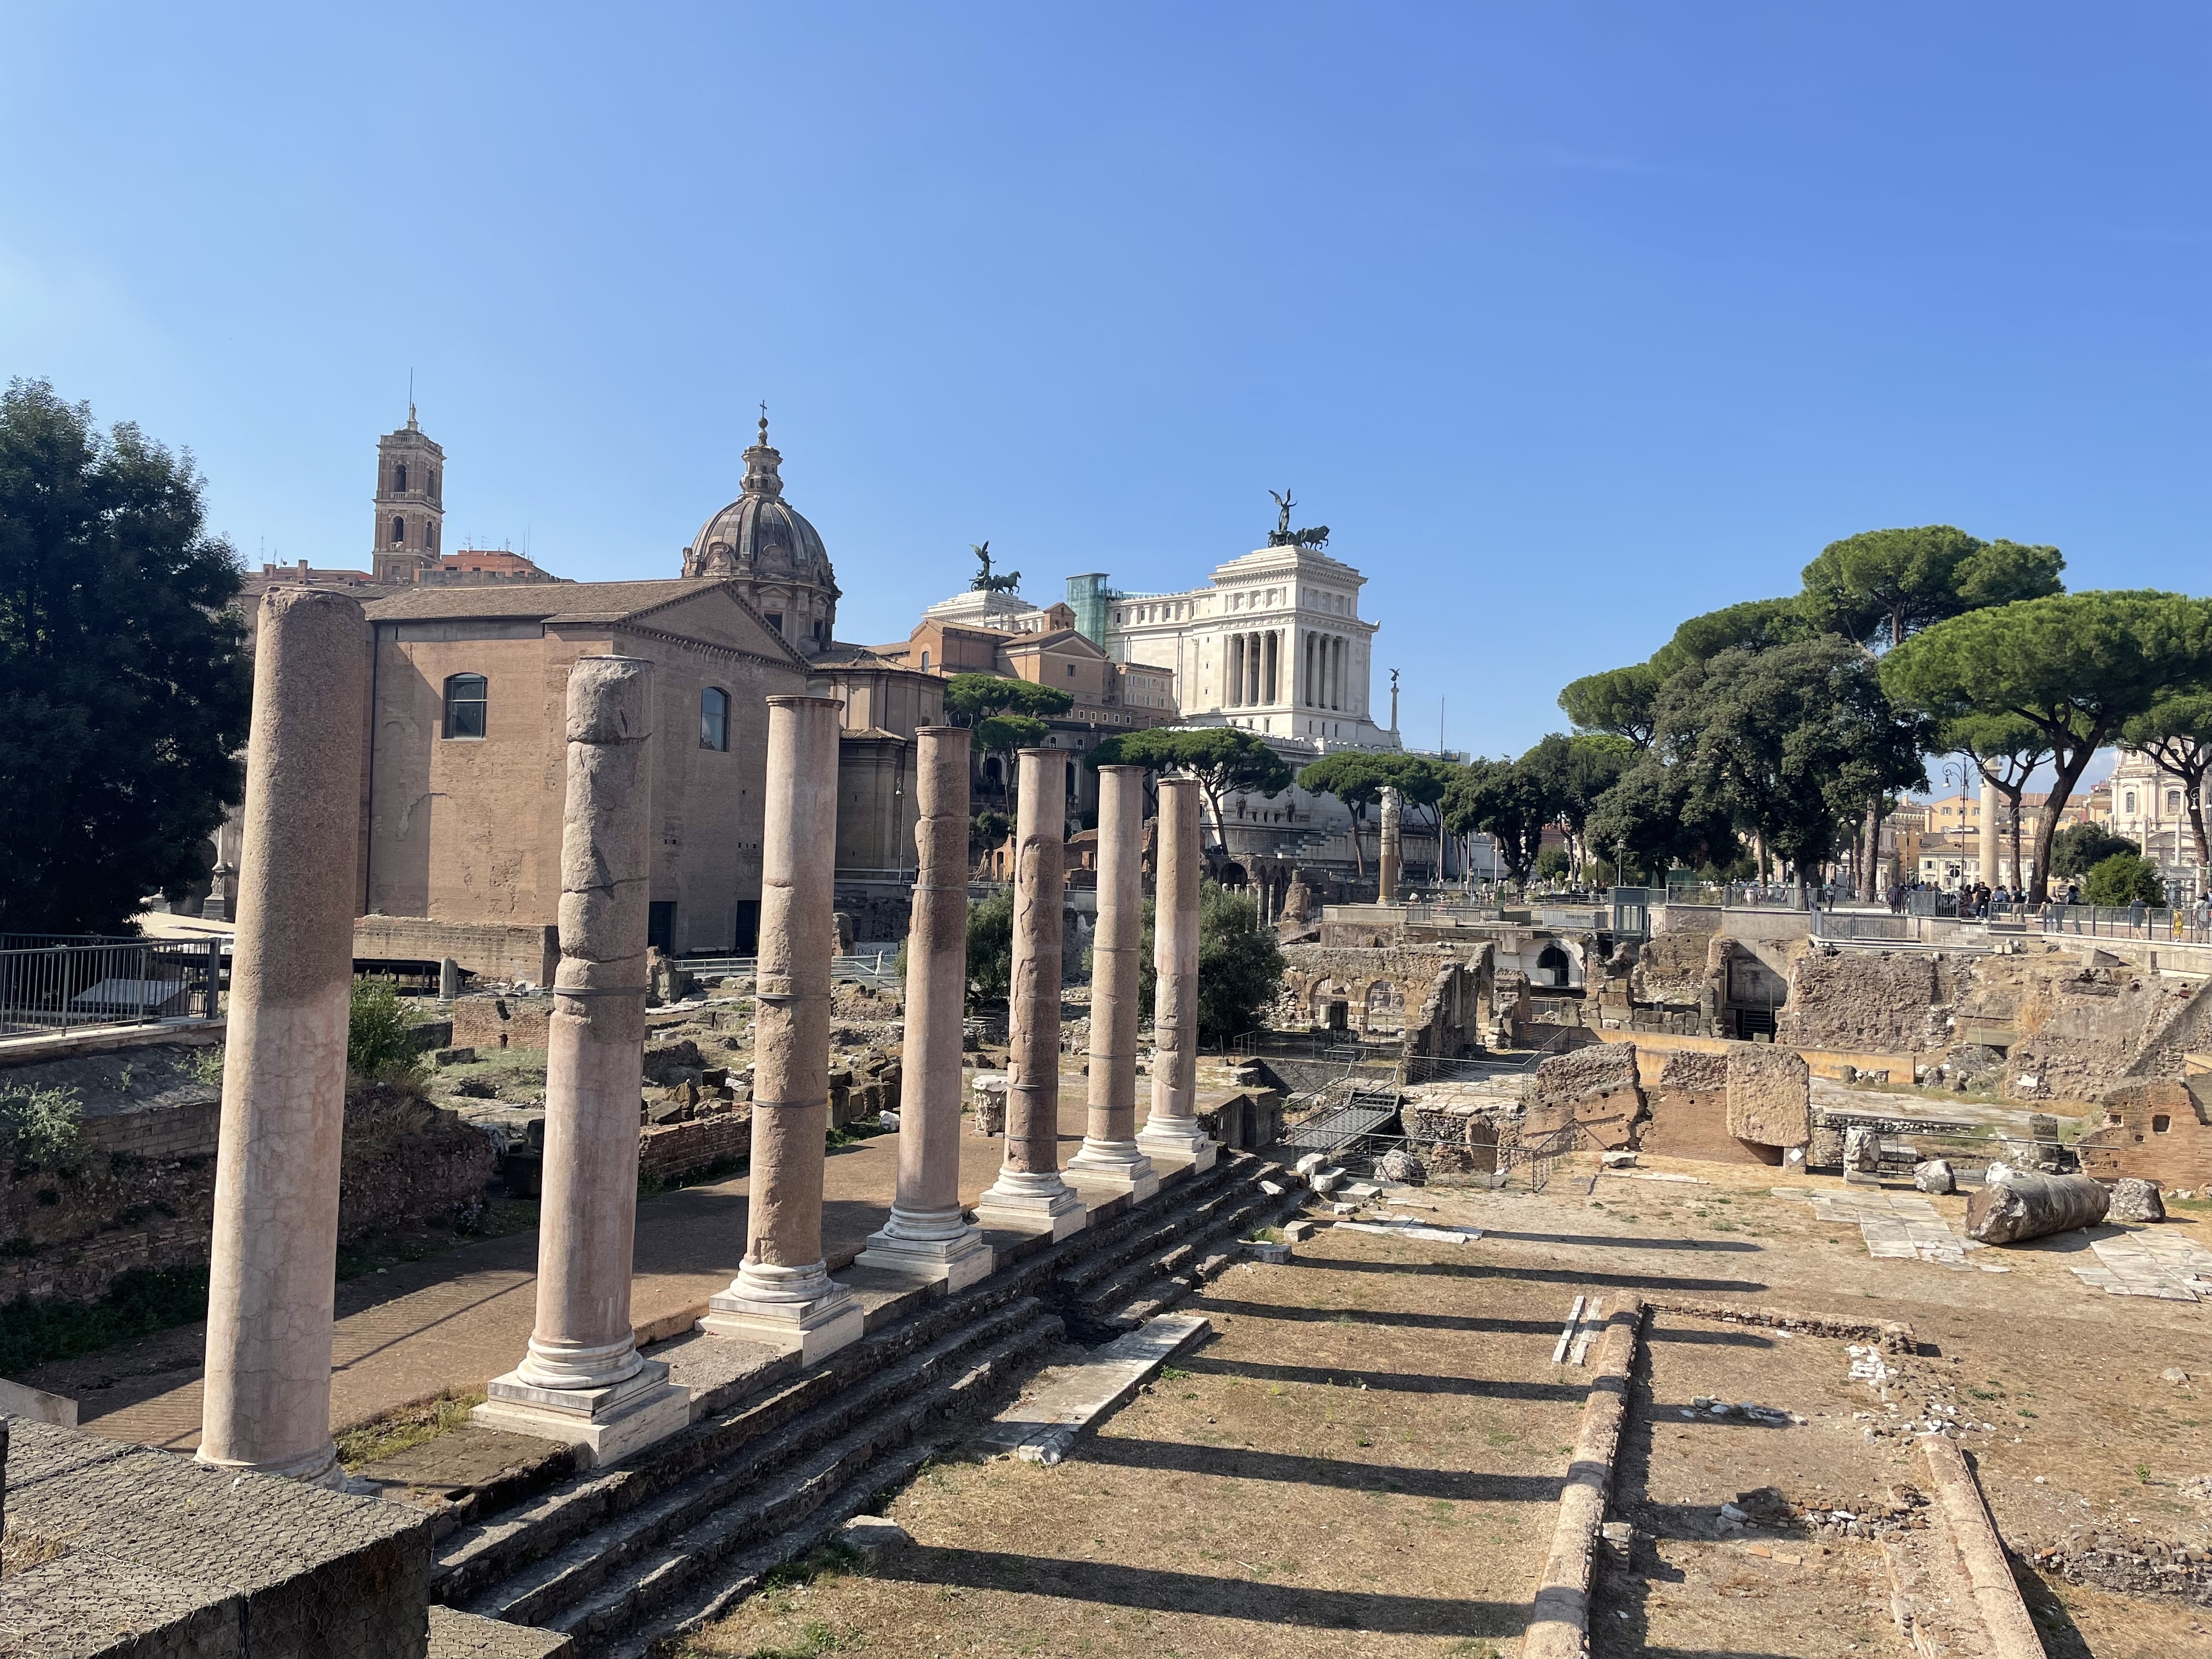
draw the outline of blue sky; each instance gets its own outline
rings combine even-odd
[[[198,455],[216,521],[246,556],[365,562],[375,436],[404,419],[408,374],[449,460],[447,546],[508,542],[575,578],[673,575],[682,544],[736,489],[757,402],[768,400],[791,497],[823,532],[844,588],[842,638],[902,638],[921,606],[964,585],[985,537],[1042,600],[1070,573],[1103,568],[1130,588],[1180,587],[1262,540],[1284,484],[1369,581],[1380,665],[1404,671],[1407,742],[1469,748],[1516,753],[1562,723],[1553,698],[1568,678],[1647,655],[1684,614],[1785,590],[1826,541],[1869,527],[1938,520],[2064,550],[2071,584],[2207,589],[2212,12],[2198,5],[1179,5],[353,9],[9,4],[0,21],[0,375],[35,375]]]

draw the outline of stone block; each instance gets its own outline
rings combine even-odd
[[[2158,1185],[2154,1182],[2130,1176],[2112,1183],[2106,1219],[2116,1222],[2142,1223],[2160,1222],[2166,1218]]]
[[[1803,1058],[1787,1048],[1746,1048],[1737,1044],[1728,1050],[1726,1079],[1729,1133],[1740,1139],[1771,1146],[1785,1147],[1807,1144],[1812,1136],[1810,1071]]]

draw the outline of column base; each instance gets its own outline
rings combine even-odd
[[[1213,1168],[1219,1146],[1193,1118],[1170,1127],[1150,1120],[1137,1135],[1137,1146],[1152,1160],[1188,1168],[1194,1174]]]
[[[1139,1202],[1157,1194],[1160,1185],[1159,1176],[1148,1157],[1134,1140],[1098,1140],[1087,1138],[1079,1150],[1068,1160],[1064,1175],[1091,1185],[1127,1194]]]
[[[1055,1241],[1083,1230],[1088,1223],[1088,1210],[1079,1194],[1067,1186],[1058,1171],[1029,1172],[1002,1169],[997,1181],[980,1196],[974,1210],[980,1227],[1048,1235]]]
[[[590,1467],[605,1468],[623,1461],[641,1449],[690,1425],[690,1390],[671,1383],[667,1364],[647,1360],[632,1376],[611,1386],[580,1389],[552,1389],[524,1381],[519,1370],[493,1380],[487,1387],[488,1400],[471,1411],[471,1422],[485,1428],[558,1441],[581,1449]]]
[[[900,1213],[895,1208],[886,1226],[869,1237],[856,1264],[940,1280],[947,1295],[988,1277],[995,1267],[995,1253],[983,1242],[976,1227],[956,1221],[956,1230],[946,1237],[910,1236],[902,1231]]]
[[[797,1354],[803,1364],[812,1364],[865,1335],[864,1311],[850,1291],[830,1279],[820,1262],[803,1269],[767,1268],[748,1262],[726,1290],[709,1298],[708,1312],[695,1328],[708,1334],[758,1343],[783,1354]]]
[[[252,1474],[296,1480],[328,1490],[343,1492],[355,1489],[339,1462],[334,1443],[330,1443],[302,1457],[276,1462],[260,1462],[210,1458],[203,1452],[195,1454],[195,1461],[204,1466],[239,1474]]]

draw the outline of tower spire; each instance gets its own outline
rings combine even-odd
[[[758,423],[759,433],[758,441],[759,447],[769,447],[769,422],[766,403],[763,399],[759,404],[761,414]]]

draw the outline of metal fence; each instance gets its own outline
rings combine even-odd
[[[0,949],[0,1036],[18,1036],[90,1026],[213,1019],[219,1015],[226,969],[225,939],[201,940],[110,940]]]

